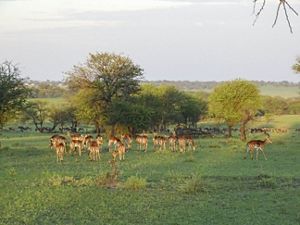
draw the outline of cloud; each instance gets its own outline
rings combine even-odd
[[[129,12],[147,10],[161,10],[163,9],[181,7],[191,5],[189,2],[174,2],[162,0],[84,0],[54,0],[50,1],[46,0],[0,0],[0,5],[3,1],[3,7],[0,7],[0,27],[2,27],[1,32],[10,31],[17,31],[29,29],[33,29],[61,27],[99,26],[117,26],[123,23],[122,21],[102,20],[87,20],[83,18],[73,18],[73,15],[87,13],[91,12],[96,13],[108,13]]]

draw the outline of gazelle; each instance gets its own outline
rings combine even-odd
[[[118,138],[114,136],[110,136],[109,141],[108,139],[108,144],[109,152],[112,152],[112,146],[114,146],[114,150],[116,150],[117,146],[118,143],[122,141]]]
[[[131,149],[132,138],[130,134],[122,134],[121,137],[121,141],[124,143],[127,150]]]
[[[155,135],[153,139],[154,146],[154,150],[157,150],[157,147],[161,152],[161,150],[165,150],[166,148],[166,146],[167,138],[163,136]]]
[[[196,146],[192,137],[193,136],[186,136],[185,139],[186,139],[186,143],[189,149],[195,151],[196,147]]]
[[[247,157],[247,153],[249,152],[251,156],[252,161],[254,157],[254,151],[256,151],[256,160],[258,160],[259,151],[261,151],[263,154],[266,161],[267,159],[267,158],[264,152],[264,146],[268,143],[272,143],[271,139],[269,134],[265,133],[268,136],[264,139],[266,140],[252,140],[248,142],[247,141],[246,148],[246,155],[245,153],[244,159],[248,158]]]
[[[169,145],[169,146],[171,150],[171,151],[175,152],[176,150],[177,136],[176,135],[172,135],[168,137]]]
[[[65,150],[65,145],[64,143],[59,141],[60,140],[54,140],[52,143],[52,148],[53,146],[56,152],[57,160],[57,162],[62,162],[63,160],[63,158]]]
[[[179,151],[182,153],[186,151],[186,145],[187,141],[185,137],[183,136],[179,136],[178,139],[178,143]]]
[[[70,153],[74,153],[77,149],[79,156],[81,156],[81,154],[83,147],[83,140],[79,140],[75,139],[76,140],[71,140],[70,145]]]
[[[101,147],[103,143],[103,140],[101,136],[98,136],[96,140],[93,140],[89,141],[88,145],[89,151],[89,158],[94,161],[99,160],[100,160],[100,155]]]
[[[136,141],[139,145],[139,150],[143,150],[142,149],[146,152],[147,151],[148,143],[148,139],[147,135],[137,135],[136,137]]]
[[[54,142],[61,143],[65,144],[63,145],[66,146],[66,138],[64,136],[58,135],[54,135],[52,136],[51,136],[49,141],[49,145],[51,149],[54,147]]]
[[[126,149],[125,144],[121,143],[123,142],[119,142],[118,141],[116,150],[112,151],[112,156],[113,160],[116,160],[116,157],[119,156],[119,160],[123,160],[125,159],[125,155]]]

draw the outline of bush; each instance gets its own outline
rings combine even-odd
[[[183,184],[179,185],[179,186],[178,190],[184,193],[190,194],[202,192],[206,192],[207,190],[207,186],[199,176],[192,176],[192,177],[186,180],[185,181]]]
[[[146,179],[135,176],[132,176],[128,178],[124,184],[124,188],[127,189],[132,190],[136,190],[145,189],[147,187],[147,183]]]
[[[275,178],[271,176],[263,174],[262,174],[257,177],[257,183],[258,187],[265,188],[275,188],[277,187],[277,183]]]

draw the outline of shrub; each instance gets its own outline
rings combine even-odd
[[[145,189],[147,186],[147,182],[145,178],[141,178],[136,176],[132,176],[128,178],[124,184],[124,188],[127,189],[132,190],[136,190]]]
[[[207,186],[199,176],[192,176],[192,177],[186,180],[185,181],[183,184],[179,185],[179,186],[178,190],[184,193],[190,194],[202,192],[206,192],[207,190]]]
[[[257,183],[258,187],[265,188],[276,188],[277,186],[276,178],[273,177],[265,174],[261,174],[259,175],[258,175],[257,179]]]

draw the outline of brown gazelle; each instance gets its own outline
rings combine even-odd
[[[132,149],[131,148],[132,138],[130,134],[122,134],[121,137],[121,141],[125,144],[126,150]]]
[[[186,142],[187,144],[186,140],[187,141],[185,137],[183,136],[179,136],[178,139],[178,147],[180,152],[182,153],[186,151]]]
[[[116,150],[112,151],[112,154],[113,160],[116,160],[116,157],[119,156],[119,160],[123,160],[125,159],[125,155],[126,149],[125,144],[121,143],[123,142],[119,142],[118,141]]]
[[[169,146],[171,150],[171,151],[175,152],[176,150],[177,136],[176,135],[172,135],[168,137],[169,145]]]
[[[185,136],[186,141],[188,148],[189,149],[195,151],[196,150],[196,146],[194,141],[192,137],[193,136],[188,135],[190,136]]]
[[[141,134],[143,135],[137,135],[136,138],[136,142],[137,142],[139,146],[139,150],[143,150],[142,149],[146,152],[147,151],[148,143],[148,139],[147,135]]]
[[[62,162],[63,160],[63,158],[65,150],[65,145],[64,143],[59,141],[60,140],[54,140],[52,143],[52,148],[53,146],[56,152],[57,160],[57,162]]]
[[[90,160],[96,161],[101,159],[100,158],[101,147],[103,143],[103,140],[101,136],[99,136],[95,139],[97,140],[90,140],[88,144],[89,152],[89,156]]]
[[[259,151],[261,151],[263,154],[266,161],[267,159],[267,158],[264,152],[264,146],[268,143],[272,143],[271,139],[270,138],[269,134],[265,133],[268,136],[264,139],[266,140],[252,140],[248,142],[247,141],[246,148],[246,155],[245,153],[244,159],[248,158],[247,157],[248,152],[250,153],[252,161],[254,157],[254,151],[256,151],[256,160],[258,160]]]
[[[51,149],[54,147],[55,147],[54,145],[55,141],[57,143],[63,143],[65,147],[66,145],[66,138],[64,136],[58,135],[53,135],[52,137],[51,135],[49,142],[50,142],[49,145]]]
[[[112,146],[114,146],[114,150],[116,150],[117,146],[117,142],[118,143],[122,141],[118,138],[114,136],[110,136],[109,141],[108,139],[108,144],[109,152],[112,152]]]

